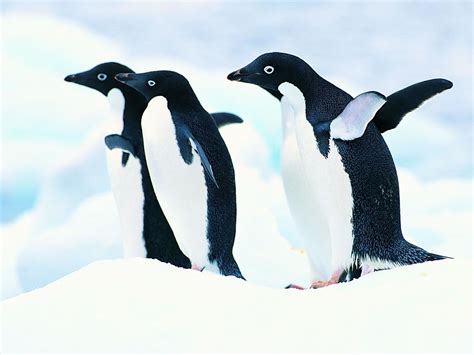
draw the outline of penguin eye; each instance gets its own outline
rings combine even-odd
[[[148,83],[149,86],[151,87],[155,85],[156,84],[155,81],[151,80],[149,80]]]
[[[272,74],[274,71],[274,67],[270,66],[266,66],[264,69],[264,72],[267,74]]]
[[[101,73],[97,75],[98,80],[103,81],[105,81],[107,79],[107,75],[103,73]]]

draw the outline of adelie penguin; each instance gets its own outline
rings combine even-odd
[[[176,72],[168,71],[157,71],[139,74],[127,73],[117,75],[116,79],[141,93],[148,100],[148,105],[143,115],[142,122],[145,152],[153,186],[166,216],[174,232],[180,248],[191,261],[194,269],[214,271],[223,275],[243,278],[232,252],[234,243],[236,227],[236,196],[234,172],[232,161],[226,146],[210,114],[203,108],[186,78]]]
[[[324,217],[319,213],[314,213],[320,209],[316,200],[307,198],[308,188],[303,177],[303,167],[299,152],[295,129],[295,123],[291,106],[287,103],[287,99],[282,100],[283,96],[279,91],[261,87],[281,102],[283,125],[283,138],[280,152],[281,158],[281,171],[288,204],[299,231],[310,250],[319,249],[318,257],[310,261],[315,278],[322,274],[327,274],[324,270],[328,265],[331,257],[330,253],[324,251],[322,246],[318,244],[318,239],[313,236],[330,233],[320,219]],[[414,84],[388,96],[386,102],[372,120],[379,131],[383,133],[398,126],[405,115],[418,107],[427,99],[452,87],[452,83],[444,79],[432,79]],[[341,274],[340,281],[349,281],[360,276],[367,271],[353,265]]]
[[[429,252],[406,241],[403,236],[401,227],[398,179],[392,157],[381,133],[397,126],[405,114],[416,108],[426,99],[453,86],[448,80],[438,79],[416,84],[386,98],[378,92],[367,92],[354,98],[318,75],[307,63],[295,56],[282,53],[269,53],[260,56],[245,67],[230,74],[227,79],[258,85],[281,100],[284,135],[282,149],[282,175],[291,212],[305,241],[315,281],[312,286],[319,287],[337,282],[348,269],[355,273],[446,258]]]
[[[154,192],[150,177],[144,150],[141,123],[142,115],[147,105],[146,99],[140,94],[128,86],[115,80],[115,74],[126,72],[133,72],[129,67],[118,63],[109,62],[98,65],[87,71],[67,76],[65,81],[79,84],[97,90],[108,98],[114,118],[115,133],[105,137],[105,143],[108,148],[107,153],[107,164],[112,187],[121,222],[124,252],[125,257],[143,257],[154,258],[177,266],[189,268],[191,265],[189,260],[182,252],[177,243],[172,230],[163,212]],[[243,122],[240,118],[234,115],[225,113],[218,113],[214,115],[218,125]]]

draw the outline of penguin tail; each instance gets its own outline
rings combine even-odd
[[[233,276],[242,280],[246,281],[246,280],[243,276],[237,263],[233,257],[233,255],[228,261],[224,263],[225,262],[217,263],[221,265],[219,265],[220,273],[225,276]]]
[[[427,252],[426,258],[425,261],[433,261],[447,259],[453,259],[452,257],[440,255],[432,253]]]
[[[397,245],[392,249],[390,253],[393,258],[388,258],[395,264],[404,265],[408,265],[426,262],[447,259],[451,259],[451,257],[431,253],[415,245],[408,242],[402,237]]]
[[[226,273],[225,270],[222,274],[225,276],[233,276],[242,280],[246,281],[246,280],[239,269],[238,268]]]
[[[347,270],[345,277],[342,281],[348,281],[358,274],[358,268],[364,266],[370,267],[377,271],[378,270],[389,269],[400,266],[416,264],[430,261],[434,261],[446,259],[453,259],[450,257],[431,253],[415,245],[408,242],[400,235],[395,242],[380,247],[375,250],[373,249],[368,252],[355,254],[355,265],[352,266],[352,269]]]

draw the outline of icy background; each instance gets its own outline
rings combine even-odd
[[[121,257],[117,218],[107,176],[102,138],[108,114],[108,103],[99,93],[62,81],[65,75],[85,70],[103,61],[120,61],[138,71],[173,69],[186,74],[207,111],[231,111],[244,118],[246,125],[225,128],[223,134],[232,153],[237,172],[240,234],[245,236],[241,243],[253,241],[270,255],[282,245],[279,235],[287,238],[295,248],[299,246],[285,203],[279,172],[280,112],[277,101],[256,87],[228,82],[225,78],[229,72],[243,66],[263,52],[280,51],[296,54],[308,61],[324,77],[354,95],[371,89],[389,94],[415,82],[441,76],[454,82],[453,88],[430,101],[405,119],[398,128],[384,135],[399,168],[404,232],[408,239],[434,252],[457,257],[471,257],[472,249],[472,8],[471,2],[389,3],[362,2],[332,3],[190,3],[126,2],[20,2],[2,1],[2,156],[1,183],[2,299],[44,285],[95,260]],[[276,274],[270,268],[259,276]]]
[[[224,278],[214,274],[181,269],[149,259],[133,259],[96,262],[45,287],[5,301],[2,305],[4,324],[2,349],[4,353],[141,353],[325,353],[449,353],[472,353],[472,295],[470,285],[464,281],[471,277],[470,262],[458,260],[446,260],[413,265],[369,274],[350,283],[343,283],[321,289],[304,291],[265,288],[231,277]],[[162,283],[147,280],[158,278]],[[451,280],[447,288],[446,280]]]

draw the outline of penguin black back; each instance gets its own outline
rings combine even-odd
[[[423,249],[409,243],[404,239],[401,228],[399,185],[395,166],[390,152],[381,134],[373,123],[368,124],[365,134],[361,137],[351,141],[336,140],[346,171],[350,175],[354,205],[353,210],[353,228],[354,232],[353,255],[355,260],[365,260],[369,259],[376,264],[380,261],[388,261],[393,266],[406,265],[428,261],[444,259],[445,257],[427,252]]]
[[[176,122],[185,121],[195,138],[199,142],[207,157],[212,168],[214,180],[207,173],[205,177],[208,194],[208,231],[207,235],[209,240],[209,260],[216,262],[224,275],[230,275],[243,278],[233,256],[232,251],[235,237],[236,229],[236,216],[237,212],[236,203],[235,174],[230,154],[227,149],[225,143],[208,113],[203,109],[198,111],[189,119],[190,115],[173,112],[173,118]]]

